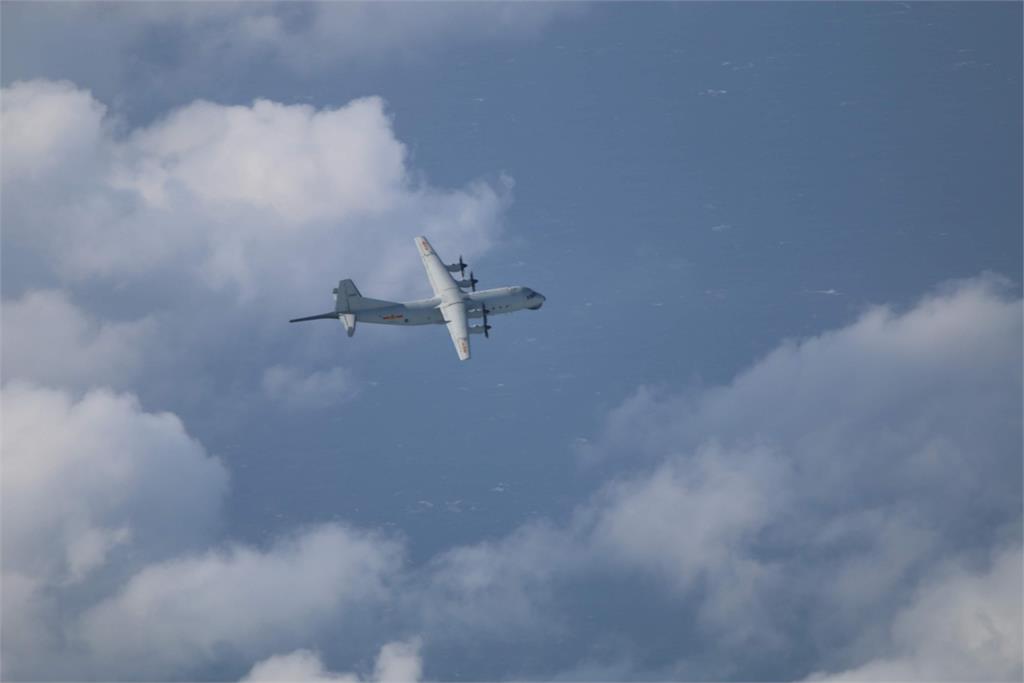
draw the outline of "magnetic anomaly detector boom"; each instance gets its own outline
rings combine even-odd
[[[537,310],[543,305],[546,297],[527,287],[515,286],[476,291],[477,281],[472,272],[465,278],[466,265],[460,255],[458,263],[444,264],[425,237],[419,236],[415,241],[434,293],[433,298],[402,303],[363,297],[351,279],[341,280],[335,290],[335,311],[291,320],[292,323],[324,319],[341,320],[349,337],[354,334],[357,322],[394,325],[446,324],[460,361],[470,359],[469,335],[482,333],[486,338],[490,332],[489,316],[513,312],[524,309]],[[482,324],[469,326],[468,318],[482,318]],[[459,280],[453,279],[452,272],[461,275]]]

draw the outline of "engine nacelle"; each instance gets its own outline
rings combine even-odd
[[[464,274],[467,264],[463,260],[461,254],[457,263],[450,264],[446,264],[445,267],[449,272],[453,273],[458,272]]]
[[[475,278],[472,272],[470,272],[470,277],[467,279],[461,279],[455,281],[458,287],[465,289],[471,289],[472,291],[476,291],[476,285],[478,284],[479,280]]]

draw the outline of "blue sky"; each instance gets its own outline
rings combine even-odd
[[[49,4],[3,4],[4,674],[13,679],[310,679],[344,671],[366,679],[798,680],[810,677],[1013,680],[1021,675],[1021,203],[1021,5],[1012,3],[808,4]],[[548,296],[543,310],[496,319],[491,340],[474,339],[474,360],[459,365],[443,329],[392,330],[361,326],[352,340],[330,323],[288,326],[286,319],[327,310],[336,280],[352,276],[365,296],[410,298],[430,291],[410,237],[423,233],[452,261],[462,252],[484,286],[526,284]]]

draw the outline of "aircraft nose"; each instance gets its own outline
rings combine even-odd
[[[546,299],[547,298],[538,292],[533,292],[536,294],[536,298],[540,300],[536,305],[530,307],[533,311],[541,308]]]

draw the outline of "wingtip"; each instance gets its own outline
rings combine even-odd
[[[470,350],[468,338],[458,338],[456,342],[456,349],[460,361],[464,361],[470,359]]]

